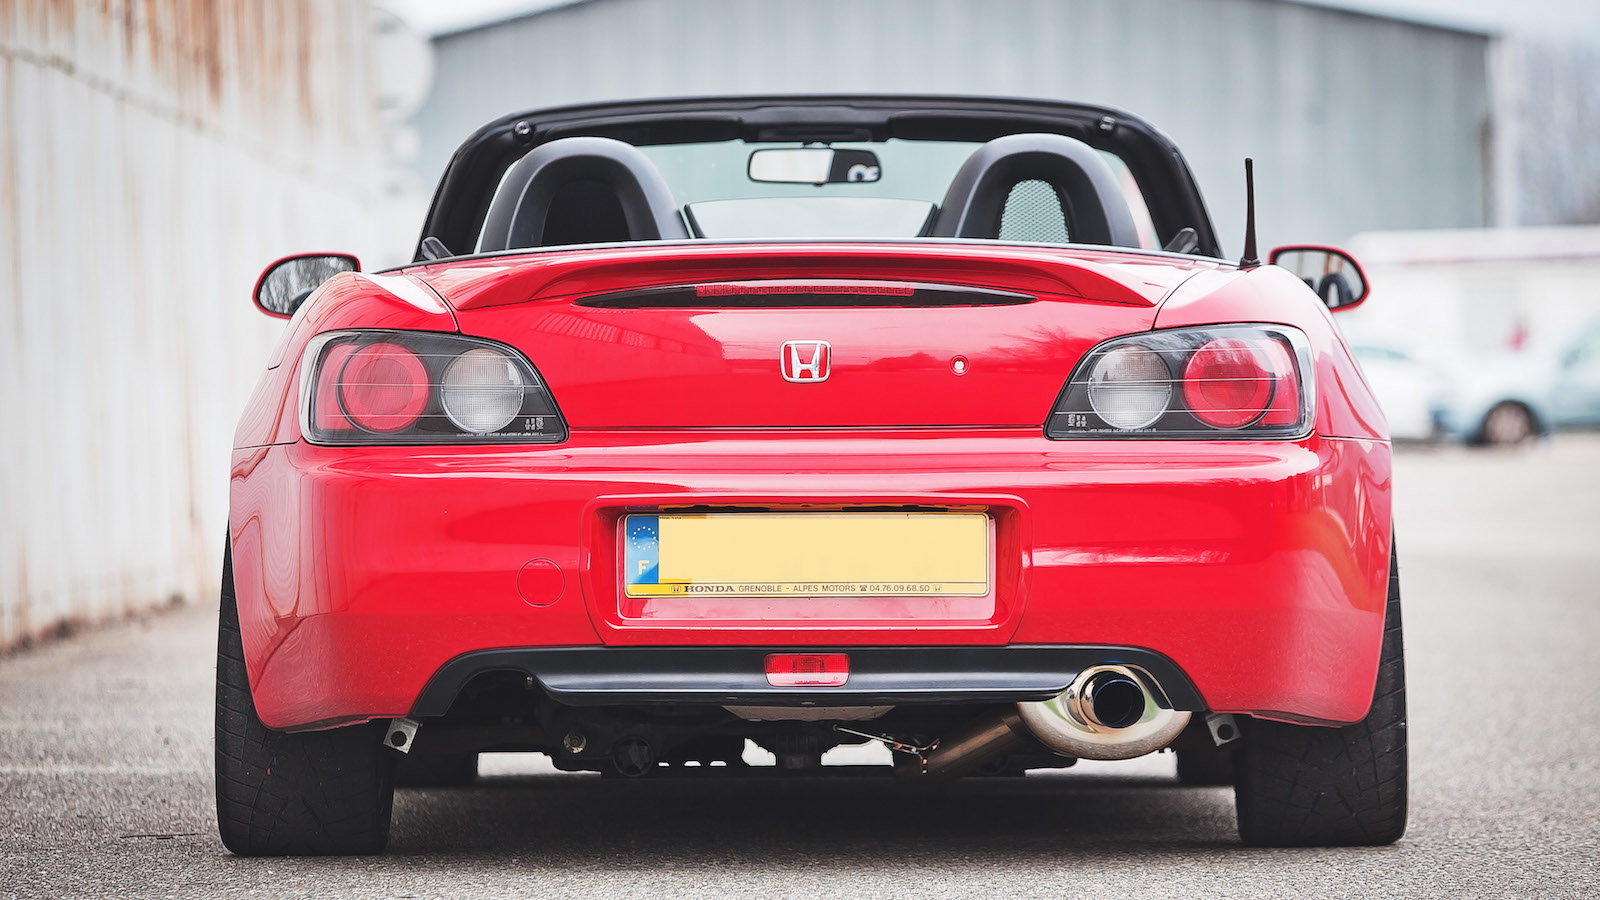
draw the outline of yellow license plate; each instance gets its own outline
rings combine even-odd
[[[628,515],[623,524],[626,596],[634,598],[701,595],[729,597],[832,597],[897,595],[975,597],[989,595],[992,552],[990,519],[983,513],[799,512]]]

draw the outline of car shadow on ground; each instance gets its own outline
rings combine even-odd
[[[625,779],[562,775],[485,778],[476,787],[448,790],[402,790],[397,795],[391,856],[498,856],[535,850],[541,859],[569,866],[615,866],[620,858],[682,863],[771,864],[777,850],[793,865],[809,860],[836,866],[871,866],[894,854],[971,861],[976,857],[1012,858],[1029,852],[1058,854],[1067,846],[1098,850],[1237,846],[1231,789],[1181,787],[1172,779],[1040,773],[1023,778],[977,778],[943,786],[906,785],[884,778],[801,779],[760,777]]]

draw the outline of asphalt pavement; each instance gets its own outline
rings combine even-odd
[[[1600,897],[1600,436],[1564,436],[1546,445],[1510,453],[1450,448],[1404,449],[1396,462],[1397,507],[1411,700],[1412,814],[1409,834],[1393,848],[1256,850],[1237,845],[1229,789],[1177,787],[1169,754],[1012,779],[970,779],[933,792],[875,780],[616,780],[556,773],[534,757],[487,758],[481,786],[449,791],[402,790],[397,797],[391,853],[376,858],[251,860],[231,857],[216,838],[211,790],[211,714],[215,608],[186,608],[0,658],[0,896],[460,897],[467,896],[741,897],[988,896],[1311,897]]]

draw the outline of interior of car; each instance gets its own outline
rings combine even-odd
[[[594,136],[561,137],[536,146],[507,170],[487,212],[477,248],[478,253],[590,243],[755,238],[940,238],[1149,247],[1126,196],[1126,187],[1103,153],[1074,138],[1059,134],[1018,132],[980,142],[955,172],[939,201],[887,197],[793,196],[749,197],[682,202],[649,154],[623,140]]]

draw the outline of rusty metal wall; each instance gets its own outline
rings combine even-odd
[[[383,147],[372,98],[368,0],[0,0],[0,413],[0,650],[42,634],[183,599],[213,597],[224,535],[228,456],[235,418],[281,328],[251,307],[249,289],[263,265],[281,254],[311,249],[347,249],[368,254],[384,246]]]

